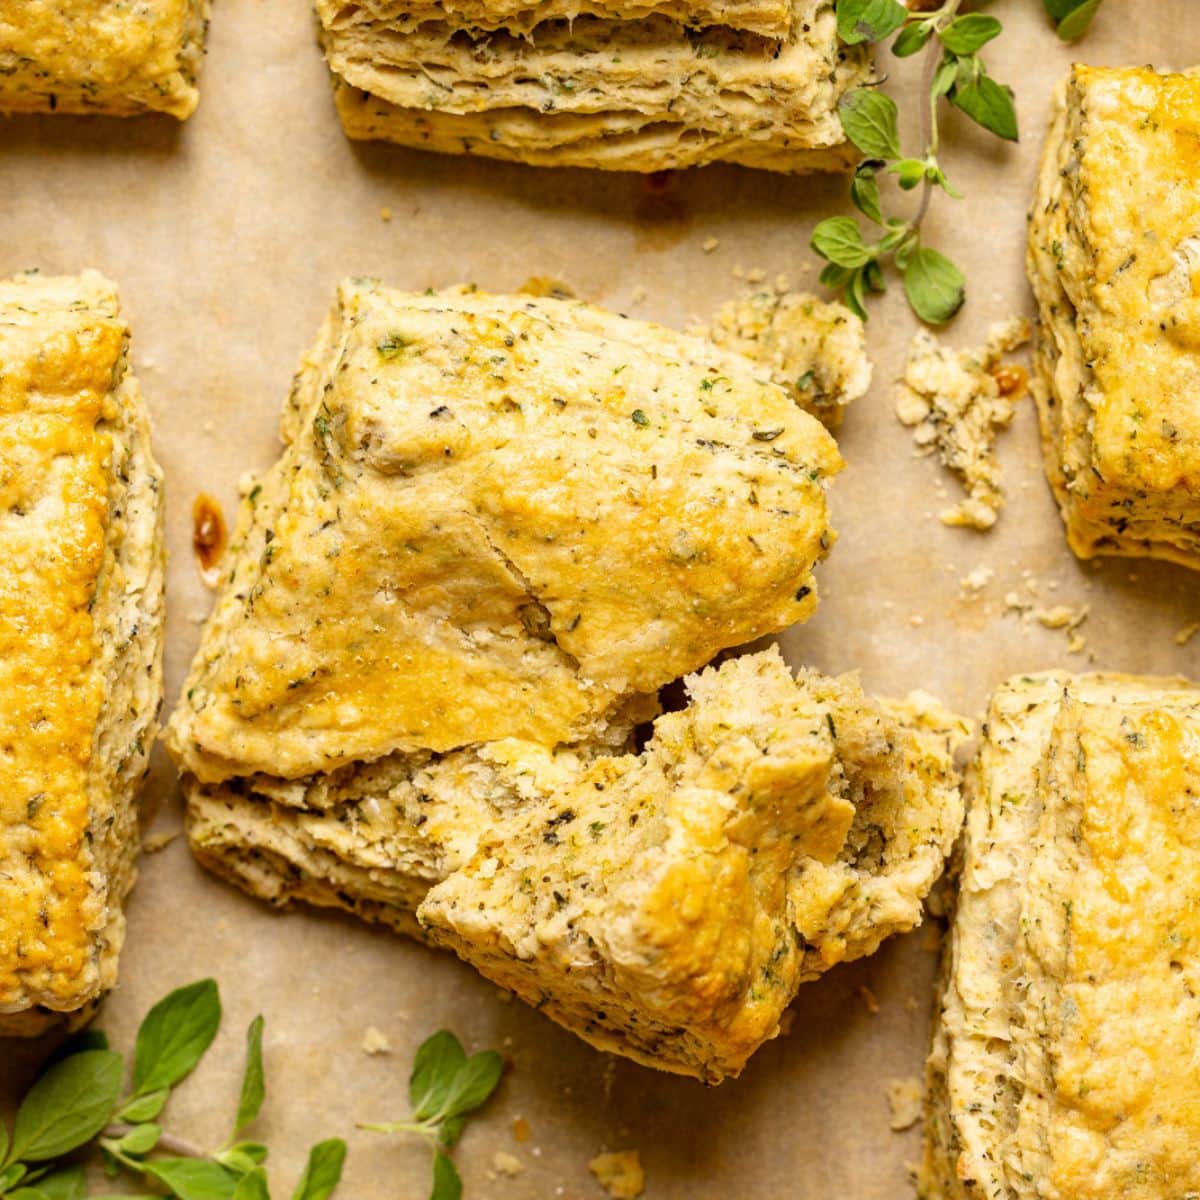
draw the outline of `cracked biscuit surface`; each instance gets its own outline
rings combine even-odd
[[[122,902],[133,882],[138,837],[135,794],[147,767],[161,700],[163,581],[161,475],[151,455],[147,414],[127,360],[128,333],[113,286],[93,271],[72,278],[19,277],[0,283],[0,1035],[36,1035],[63,1017],[78,1022],[114,983],[124,930]]]
[[[831,436],[755,363],[707,342],[572,301],[458,289],[415,296],[352,280],[303,363],[284,414],[285,453],[245,500],[224,581],[168,736],[185,776],[190,843],[204,864],[264,899],[341,907],[450,949],[591,1042],[658,1067],[713,1080],[736,1073],[777,1024],[798,983],[916,923],[962,817],[953,757],[964,724],[929,701],[870,701],[852,680],[793,679],[776,651],[743,657],[688,679],[689,706],[659,717],[638,749],[661,687],[736,646],[810,616],[816,601],[813,567],[831,545],[824,486],[841,464]]]

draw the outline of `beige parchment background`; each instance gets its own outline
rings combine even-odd
[[[167,479],[170,541],[168,703],[172,703],[210,601],[189,549],[192,497],[207,490],[233,515],[239,477],[276,457],[276,417],[299,355],[313,336],[341,276],[368,273],[409,289],[471,280],[491,289],[517,288],[531,274],[565,279],[582,296],[631,314],[681,326],[739,292],[736,267],[816,284],[808,237],[813,221],[844,206],[845,182],[712,167],[659,180],[473,162],[345,141],[336,122],[306,0],[217,0],[199,113],[181,129],[169,119],[24,118],[0,121],[0,276],[29,266],[62,273],[93,265],[120,282]],[[471,1048],[499,1046],[513,1067],[487,1112],[468,1129],[457,1156],[469,1200],[601,1196],[585,1165],[602,1148],[639,1148],[652,1200],[746,1197],[882,1200],[909,1194],[905,1163],[918,1155],[919,1135],[889,1132],[886,1081],[922,1068],[937,934],[927,927],[802,990],[790,1034],[761,1050],[740,1079],[712,1090],[598,1054],[449,958],[334,914],[273,912],[201,872],[180,839],[142,863],[119,984],[99,1022],[126,1048],[142,1012],[169,988],[210,973],[219,979],[227,1013],[224,1035],[169,1110],[170,1127],[197,1140],[218,1142],[234,1109],[244,1024],[259,1010],[267,1015],[268,1102],[255,1132],[272,1145],[275,1193],[289,1195],[309,1142],[338,1132],[350,1140],[343,1198],[423,1200],[430,1176],[424,1147],[355,1131],[355,1121],[401,1117],[411,1050],[436,1027],[451,1026]],[[1026,404],[1000,446],[1010,503],[990,535],[943,528],[936,485],[956,486],[932,460],[918,460],[893,413],[893,385],[915,325],[897,291],[873,307],[869,333],[876,385],[850,413],[840,440],[849,465],[832,492],[839,542],[820,576],[824,599],[816,619],[782,638],[791,661],[836,671],[859,668],[869,688],[900,693],[921,686],[973,714],[1004,675],[1051,666],[1200,674],[1200,639],[1181,649],[1172,635],[1200,615],[1194,574],[1134,560],[1080,566],[1069,554],[1040,470],[1032,408]],[[1029,308],[1021,261],[1026,207],[1050,89],[1072,59],[1182,67],[1200,61],[1200,5],[1193,0],[1106,0],[1093,33],[1074,50],[1058,45],[1037,0],[1002,0],[993,7],[1007,31],[987,54],[995,76],[1016,86],[1024,139],[1012,149],[952,119],[943,158],[967,200],[937,200],[931,239],[966,266],[971,300],[947,336],[959,346],[979,341],[989,322]],[[1040,604],[1091,604],[1084,655],[1067,656],[1065,636],[1004,614],[1004,593],[1027,590],[1023,572],[1041,583]],[[0,1042],[0,1093],[17,1094],[47,1047]],[[159,755],[148,794],[163,804],[155,832],[179,826],[179,800],[168,763]],[[910,94],[918,67],[883,56],[894,95]],[[525,1169],[516,1179],[488,1177],[495,1151],[517,1154]],[[369,1024],[389,1036],[392,1054],[368,1058],[359,1046]],[[981,564],[996,576],[979,596],[964,596],[959,579]],[[526,1117],[533,1137],[518,1144],[511,1126]]]

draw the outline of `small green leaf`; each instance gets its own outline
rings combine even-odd
[[[866,167],[860,167],[851,180],[851,198],[856,208],[874,222],[882,224],[884,219],[882,209],[879,189],[874,170]]]
[[[931,324],[944,324],[961,308],[965,298],[965,280],[959,269],[939,252],[928,247],[916,247],[904,268],[904,287],[911,306],[921,319]]]
[[[214,1160],[230,1170],[239,1178],[254,1171],[260,1164],[242,1152],[231,1149],[219,1152],[213,1155]]]
[[[446,1030],[440,1030],[427,1039],[417,1050],[410,1077],[409,1092],[413,1115],[420,1121],[440,1114],[457,1072],[468,1059],[456,1035]]]
[[[346,1143],[340,1139],[329,1139],[316,1144],[312,1147],[302,1176],[291,1200],[325,1200],[335,1189],[340,1181],[346,1154]]]
[[[832,289],[839,289],[846,283],[851,273],[850,269],[829,262],[820,272],[819,281],[822,285]]]
[[[934,23],[927,21],[920,21],[909,25],[902,30],[892,45],[892,53],[898,57],[908,57],[920,51],[928,42],[934,31]]]
[[[437,1152],[433,1161],[433,1185],[429,1200],[460,1200],[462,1193],[462,1183],[454,1164],[445,1154]]]
[[[86,1174],[83,1166],[71,1166],[50,1173],[38,1179],[31,1189],[46,1200],[82,1200],[87,1195]]]
[[[818,255],[839,266],[857,268],[873,257],[872,251],[864,242],[858,223],[851,217],[840,216],[823,220],[815,227],[810,243],[811,247]]]
[[[438,1144],[442,1147],[448,1149],[454,1146],[460,1137],[466,1121],[464,1115],[445,1118],[440,1124],[437,1137]]]
[[[1011,89],[997,83],[986,75],[982,75],[976,81],[955,87],[950,96],[950,101],[983,127],[1000,137],[1014,142],[1018,140],[1018,122]]]
[[[1063,16],[1059,21],[1057,27],[1057,35],[1064,41],[1074,41],[1083,35],[1089,27],[1099,8],[1101,0],[1083,0],[1074,9]]]
[[[944,173],[939,167],[931,165],[928,169],[928,176],[936,185],[940,186],[947,195],[954,199],[963,199],[963,194],[957,188],[950,184]]]
[[[889,160],[900,156],[898,129],[898,109],[895,101],[883,93],[869,88],[857,88],[847,93],[838,103],[838,114],[844,131],[853,144],[869,158]]]
[[[838,33],[842,41],[848,44],[883,40],[904,24],[908,16],[907,10],[896,0],[837,0],[836,9]]]
[[[886,292],[887,288],[881,265],[877,260],[866,264],[863,270],[863,276],[866,286],[871,292],[879,294]]]
[[[947,57],[940,65],[934,75],[931,86],[931,93],[934,100],[945,95],[954,87],[958,72],[958,61],[951,57]]]
[[[88,1050],[62,1060],[43,1074],[26,1095],[17,1113],[9,1156],[14,1161],[37,1162],[59,1157],[91,1140],[111,1118],[120,1094],[123,1063],[120,1055],[106,1050]]]
[[[162,1158],[146,1160],[139,1165],[141,1170],[164,1184],[181,1200],[233,1200],[237,1184],[237,1177],[221,1165],[211,1160],[191,1158]]]
[[[861,268],[853,272],[848,282],[844,296],[844,301],[851,310],[865,322],[868,318],[865,290],[865,268]]]
[[[4,1193],[9,1189],[14,1187],[27,1175],[27,1169],[23,1164],[14,1163],[0,1171],[0,1194]]]
[[[267,1177],[265,1172],[260,1166],[243,1175],[238,1182],[233,1194],[234,1200],[270,1200]]]
[[[890,165],[888,170],[895,173],[898,177],[899,186],[905,190],[911,190],[920,184],[926,177],[927,164],[923,160],[908,158],[904,158]]]
[[[163,1088],[131,1099],[115,1114],[119,1119],[132,1123],[138,1123],[151,1120],[160,1114],[170,1094],[169,1089]]]
[[[992,16],[980,13],[970,13],[958,17],[942,30],[940,37],[944,46],[953,53],[959,55],[969,55],[974,53],[1002,32],[1002,26],[999,20]]]
[[[259,1114],[265,1095],[265,1081],[262,1052],[264,1018],[260,1015],[255,1017],[248,1028],[246,1037],[247,1045],[246,1060],[234,1131],[235,1136]]]
[[[136,1094],[141,1095],[174,1085],[190,1073],[214,1039],[220,1022],[221,1012],[218,990],[214,980],[206,979],[173,991],[150,1010],[138,1031],[135,1048],[133,1083]]]
[[[477,1109],[492,1095],[499,1083],[503,1072],[503,1059],[497,1051],[483,1051],[473,1055],[459,1068],[444,1104],[444,1113],[448,1118],[460,1117]]]
[[[106,1144],[115,1150],[136,1157],[149,1152],[158,1142],[162,1134],[161,1127],[156,1124],[148,1123],[135,1126],[117,1140],[106,1139]]]

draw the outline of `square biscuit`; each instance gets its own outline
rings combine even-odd
[[[128,329],[120,316],[116,289],[94,271],[70,279],[26,275],[0,283],[0,1034],[35,1034],[62,1017],[77,1020],[113,985],[124,931],[122,902],[133,882],[138,836],[136,793],[146,769],[162,696],[163,562],[161,475],[150,453],[148,417],[127,357]]]
[[[919,1192],[928,1200],[1097,1200],[1120,1195],[1146,1200],[1171,1200],[1200,1190],[1194,1147],[1200,1127],[1193,1068],[1200,1043],[1200,696],[1200,689],[1181,680],[1051,674],[1013,679],[992,697],[985,738],[969,782],[969,808],[958,901],[948,945],[930,1063],[926,1148]]]
[[[210,0],[140,0],[135,4],[114,3],[109,0],[0,0],[0,113],[18,114],[51,112],[127,116],[160,111],[184,120],[195,110],[198,100],[197,79],[203,58]]]
[[[840,43],[832,0],[791,0],[786,31],[770,36],[720,22],[695,29],[659,11],[632,20],[603,14],[541,20],[528,29],[478,29],[448,13],[412,27],[376,6],[347,23],[344,6],[320,5],[322,42],[334,79],[336,107],[349,137],[381,139],[444,153],[471,154],[534,164],[648,172],[721,161],[791,172],[845,169],[857,159],[837,116],[837,102],[847,91],[873,78],[867,49]]]
[[[1195,401],[1200,388],[1200,164],[1200,76],[1159,74],[1150,69],[1106,69],[1077,66],[1058,91],[1031,214],[1027,262],[1039,309],[1036,389],[1047,472],[1065,519],[1070,545],[1082,558],[1102,554],[1149,556],[1200,567],[1200,422]]]

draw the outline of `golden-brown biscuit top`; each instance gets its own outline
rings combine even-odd
[[[0,1005],[19,1003],[24,993],[62,1002],[64,1008],[89,991],[90,938],[99,905],[89,877],[87,773],[102,696],[93,666],[94,634],[90,605],[104,558],[110,436],[97,429],[123,349],[126,328],[116,316],[116,291],[92,272],[80,279],[41,279],[33,275],[0,284]]]
[[[146,110],[164,111],[183,119],[195,109],[198,97],[194,79],[202,52],[206,0],[139,0],[135,3],[118,3],[113,0],[0,0],[0,111],[15,112],[59,111],[80,113],[101,112],[123,115]]]
[[[1200,114],[1200,76],[1159,74],[1150,69],[1105,69],[1076,66],[1069,85],[1068,104],[1081,106],[1078,195],[1074,218],[1079,223],[1084,249],[1057,248],[1064,270],[1086,273],[1088,303],[1078,326],[1085,354],[1094,371],[1097,387],[1094,433],[1095,466],[1107,481],[1162,493],[1179,485],[1200,494],[1200,421],[1195,402],[1200,390]]]
[[[1068,699],[1060,716],[1048,784],[1067,795],[1053,853],[1034,868],[1029,890],[1039,898],[1029,922],[1061,949],[1060,1003],[1049,1015],[1052,1099],[1045,1134],[1049,1178],[1041,1185],[1073,1200],[1166,1200],[1200,1191],[1200,1094],[1195,1083],[1200,1034],[1200,709],[1159,705],[1090,704]]]
[[[285,424],[291,445],[252,501],[226,587],[204,638],[172,736],[189,769],[210,777],[258,771],[292,777],[397,750],[434,750],[514,736],[550,745],[589,735],[619,697],[649,691],[709,661],[718,651],[807,618],[816,603],[811,568],[830,545],[823,481],[841,466],[833,440],[748,361],[701,341],[574,302],[458,292],[411,296],[359,281],[343,286],[333,315],[301,374]]]

